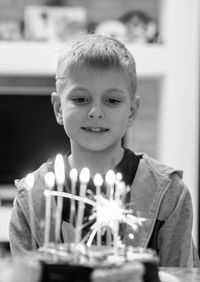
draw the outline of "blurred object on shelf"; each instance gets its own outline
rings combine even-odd
[[[107,20],[100,23],[96,26],[95,33],[100,34],[114,38],[115,38],[124,42],[126,41],[127,33],[127,29],[125,25],[121,22],[117,20]]]
[[[126,13],[119,18],[119,19],[122,23],[126,25],[127,31],[127,36],[126,41],[130,43],[156,43],[160,42],[159,37],[158,26],[157,22],[153,19],[146,13],[142,11],[133,10]]]
[[[24,14],[24,18],[25,38],[29,40],[50,41],[59,41],[61,42],[73,39],[75,37],[87,33],[87,16],[86,9],[82,7],[72,6],[55,7],[51,6],[26,6]]]
[[[63,6],[67,4],[65,0],[47,0],[45,1],[46,3],[44,4],[51,6]]]
[[[0,40],[7,40],[11,41],[14,40],[18,40],[22,39],[22,35],[21,26],[19,22],[15,21],[7,21],[3,22],[0,22]]]

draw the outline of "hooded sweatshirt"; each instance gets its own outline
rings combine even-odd
[[[193,214],[191,196],[189,191],[182,178],[182,172],[165,165],[151,158],[147,155],[143,154],[140,160],[137,171],[130,189],[130,201],[139,214],[146,219],[145,226],[134,234],[134,241],[127,236],[124,236],[126,245],[145,248],[152,246],[156,249],[160,262],[160,266],[169,267],[200,267],[199,260],[192,238]],[[45,201],[44,193],[45,189],[44,176],[48,171],[52,171],[52,160],[40,166],[38,170],[34,171],[35,182],[32,190],[33,206],[34,230],[30,231],[30,219],[27,190],[24,178],[16,181],[17,193],[16,197],[14,201],[9,229],[10,245],[12,255],[20,255],[25,254],[32,249],[32,235],[38,248],[43,246],[44,242]],[[61,229],[61,239],[66,243],[74,242],[75,228],[69,223],[62,220]],[[50,229],[50,241],[55,241],[55,221],[52,217]],[[56,205],[55,198],[52,198],[52,210],[51,215],[55,215]],[[128,226],[125,231],[128,235]]]

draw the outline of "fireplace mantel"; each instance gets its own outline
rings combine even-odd
[[[55,75],[56,69],[57,60],[60,52],[63,48],[63,44],[55,43],[40,42],[22,41],[8,42],[4,41],[0,41],[0,76],[10,75],[25,76],[32,75],[41,76],[48,76]],[[134,56],[136,61],[137,69],[138,76],[143,77],[158,77],[162,76],[166,74],[166,48],[162,45],[154,44],[148,45],[130,44],[132,45],[127,45],[128,49],[132,52]]]

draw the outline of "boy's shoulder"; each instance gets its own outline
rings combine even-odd
[[[183,171],[172,167],[172,166],[167,165],[151,157],[147,154],[142,154],[142,156],[138,170],[137,184],[144,183],[142,184],[148,187],[152,187],[152,191],[157,191],[159,194],[162,190],[165,195],[171,194],[169,195],[174,195],[174,198],[182,193],[188,193],[188,188],[183,179]]]
[[[158,160],[149,156],[148,154],[142,154],[142,160],[144,164],[144,168],[148,169],[153,173],[159,177],[165,177],[172,178],[174,174],[175,175],[179,178],[182,179],[183,177],[183,171],[179,169],[177,169]]]
[[[153,187],[152,189],[156,194],[162,192],[167,203],[171,201],[171,206],[173,206],[172,202],[174,201],[174,206],[176,203],[176,199],[180,197],[181,194],[189,199],[191,196],[188,187],[185,182],[183,178],[183,171],[176,169],[157,160],[151,157],[146,154],[143,154],[140,170],[140,176],[139,183],[142,177],[142,182],[149,186]]]
[[[191,196],[188,188],[183,179],[183,171],[176,169],[157,160],[151,157],[146,154],[142,154],[142,158],[141,158],[137,176],[135,180],[135,189],[133,190],[134,196],[133,198],[136,198],[138,193],[139,197],[138,200],[143,208],[148,205],[154,203],[156,207],[160,204],[159,216],[166,219],[176,206],[178,201],[181,199],[187,199],[188,204],[189,203]]]

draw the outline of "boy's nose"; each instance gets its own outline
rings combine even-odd
[[[101,119],[104,118],[104,114],[100,108],[98,107],[92,107],[88,113],[88,117],[91,118]]]

